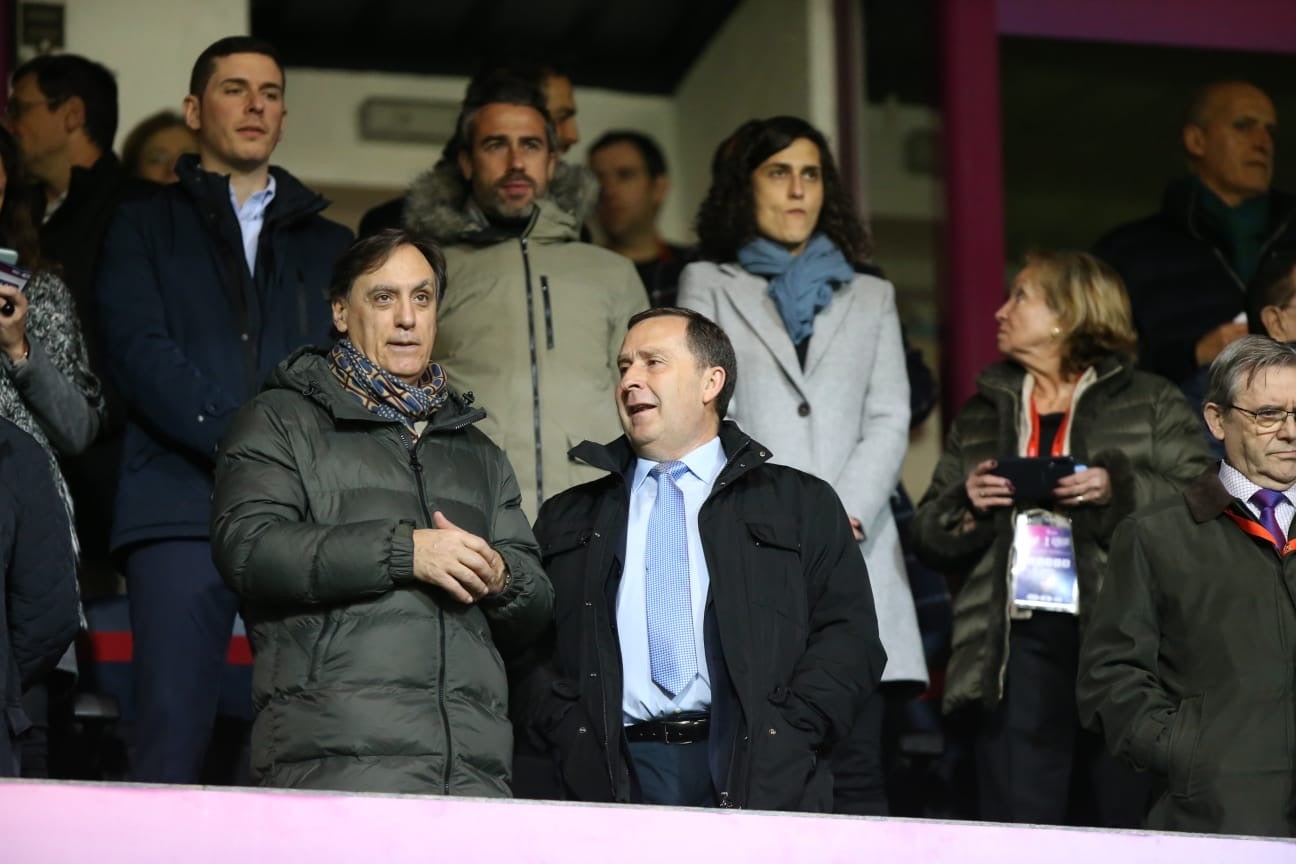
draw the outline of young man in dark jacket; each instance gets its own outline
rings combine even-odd
[[[52,670],[76,635],[79,619],[72,535],[64,503],[58,494],[44,449],[30,436],[8,420],[0,419],[0,692],[3,696],[3,715],[0,719],[0,776],[18,776],[18,754],[15,740],[29,725],[21,701],[22,690]]]
[[[771,453],[723,419],[736,376],[734,353],[725,332],[699,313],[663,307],[634,316],[620,350],[616,404],[625,436],[604,447],[584,441],[571,454],[608,474],[548,500],[535,526],[543,562],[554,586],[557,623],[542,648],[515,669],[512,709],[522,737],[518,770],[557,766],[557,775],[528,777],[527,793],[584,800],[827,812],[832,805],[831,748],[849,729],[855,704],[876,687],[885,663],[865,564],[841,504],[827,483],[795,469],[770,464]],[[524,758],[538,749],[549,760]]]
[[[114,378],[129,411],[112,537],[114,552],[123,556],[131,601],[136,712],[132,776],[154,782],[197,783],[217,706],[219,681],[238,600],[222,583],[213,565],[208,540],[213,469],[219,440],[235,411],[254,395],[275,365],[301,344],[323,340],[330,325],[325,293],[332,264],[350,241],[350,232],[318,215],[328,203],[270,161],[285,118],[283,71],[271,46],[248,37],[232,37],[215,42],[197,58],[184,106],[187,124],[197,133],[201,154],[183,158],[176,167],[181,181],[119,209],[106,239],[97,281],[100,315]]]

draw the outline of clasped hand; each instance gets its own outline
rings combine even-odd
[[[459,527],[438,511],[433,514],[435,529],[417,529],[413,532],[414,548],[414,574],[419,580],[443,589],[458,601],[467,604],[501,592],[506,584],[506,568],[502,557],[486,540]]]

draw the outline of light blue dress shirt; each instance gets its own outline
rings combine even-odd
[[[249,275],[254,274],[257,249],[266,211],[275,194],[276,182],[273,175],[269,175],[267,187],[250,195],[241,207],[238,205],[233,186],[229,187],[230,201],[239,223]]]
[[[717,436],[680,459],[690,469],[677,480],[685,504],[694,638],[698,672],[694,679],[673,698],[652,681],[647,630],[645,550],[649,518],[657,495],[657,483],[647,475],[658,462],[642,459],[637,459],[629,486],[630,494],[624,565],[616,602],[616,614],[623,668],[622,721],[627,725],[684,712],[709,710],[711,698],[709,673],[706,662],[703,628],[704,611],[709,591],[709,574],[698,529],[698,514],[727,460]]]
[[[1251,513],[1258,518],[1260,514],[1260,508],[1249,500],[1261,487],[1250,481],[1247,477],[1225,462],[1221,460],[1219,474],[1220,482],[1230,494],[1242,501]],[[1286,497],[1274,510],[1274,515],[1280,527],[1290,536],[1291,524],[1296,513],[1296,504],[1291,503],[1295,486],[1284,493]]]

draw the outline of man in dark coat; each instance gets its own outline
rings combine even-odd
[[[771,453],[723,419],[736,379],[734,352],[725,333],[704,315],[664,307],[633,316],[620,351],[616,404],[625,436],[604,447],[585,441],[571,455],[610,473],[546,501],[535,527],[543,561],[555,589],[556,625],[541,649],[515,668],[512,709],[522,737],[518,766],[556,768],[550,777],[537,776],[529,794],[590,800],[828,812],[832,804],[831,749],[848,731],[855,703],[877,685],[885,662],[865,565],[840,502],[827,483],[795,469],[770,464]]]
[[[1288,541],[1296,502],[1296,348],[1259,336],[1246,336],[1227,347],[1210,367],[1205,416],[1212,434],[1223,443],[1226,458],[1177,495],[1128,516],[1112,538],[1107,576],[1082,645],[1077,695],[1082,721],[1105,736],[1109,749],[1157,777],[1162,793],[1148,817],[1148,828],[1211,833],[1296,836],[1296,639],[1296,540]]]
[[[77,633],[79,617],[71,527],[43,448],[11,421],[0,419],[0,690],[3,694],[3,716],[0,720],[0,776],[18,776],[18,753],[14,740],[25,731],[29,723],[20,698],[24,687],[44,677],[57,663]]]
[[[1296,249],[1296,199],[1271,188],[1275,153],[1276,111],[1268,95],[1251,84],[1235,81],[1213,83],[1199,90],[1188,109],[1181,140],[1191,174],[1167,186],[1159,213],[1114,229],[1099,241],[1093,251],[1117,270],[1128,288],[1139,342],[1141,368],[1164,376],[1179,385],[1192,405],[1200,405],[1207,367],[1225,346],[1246,333],[1246,293],[1262,263],[1279,251]]]
[[[448,387],[443,370],[431,361],[446,267],[439,251],[394,228],[357,242],[339,262],[330,292],[338,339],[331,349],[305,348],[279,366],[269,384],[233,422],[217,469],[212,548],[223,576],[243,600],[255,657],[253,775],[261,784],[299,788],[507,797],[512,740],[502,653],[523,648],[552,620],[552,592],[523,512],[518,485],[505,455],[474,424],[486,415]]]
[[[299,345],[324,339],[330,321],[325,291],[333,263],[349,242],[350,231],[319,216],[327,202],[269,161],[284,127],[284,73],[271,45],[246,37],[229,37],[212,44],[196,61],[184,107],[187,124],[198,134],[200,155],[183,157],[176,168],[180,181],[119,209],[106,238],[96,286],[112,374],[129,412],[112,536],[113,552],[123,556],[130,598],[136,716],[131,772],[136,779],[156,782],[197,783],[217,709],[220,677],[237,608],[237,597],[220,582],[208,543],[213,472],[219,439],[236,410],[254,395],[273,368]]]

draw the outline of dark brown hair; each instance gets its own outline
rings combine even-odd
[[[763,162],[798,139],[808,139],[819,151],[824,191],[823,203],[815,230],[825,235],[851,263],[866,261],[872,252],[867,232],[857,214],[849,192],[844,186],[825,138],[819,131],[802,119],[789,116],[777,116],[763,120],[752,120],[743,124],[716,149],[712,164],[712,184],[698,212],[696,227],[703,258],[718,262],[735,262],[738,249],[757,237],[752,175]]]

